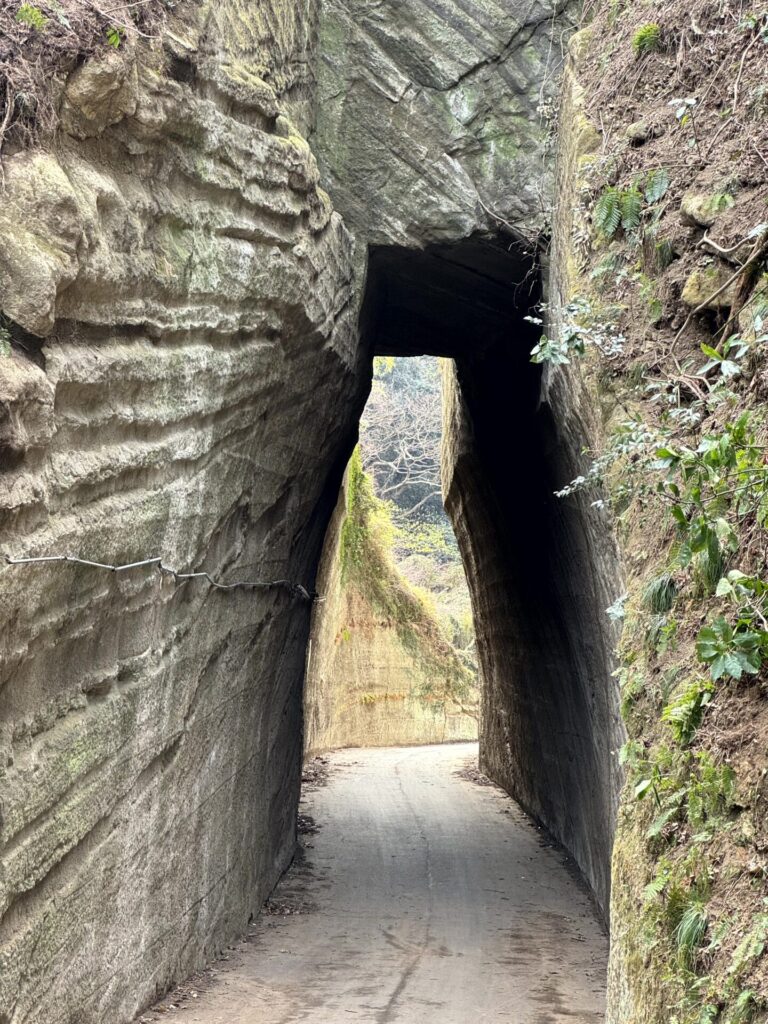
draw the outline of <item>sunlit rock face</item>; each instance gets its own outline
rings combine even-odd
[[[361,397],[349,235],[320,187],[317,166],[305,140],[313,93],[308,68],[315,18],[310,4],[218,2],[185,5],[169,23],[162,50],[125,52],[80,68],[65,91],[62,138],[54,156],[39,149],[5,157],[6,196],[0,208],[0,301],[12,348],[0,352],[0,517],[3,555],[72,554],[116,565],[159,556],[174,569],[206,569],[226,581],[289,579],[311,587],[325,523],[332,510]],[[72,565],[1,566],[2,630],[0,645],[0,1022],[119,1024],[244,929],[292,855],[301,748],[301,684],[310,605],[285,589],[217,591],[198,580],[179,585],[150,568],[114,574]]]
[[[399,746],[476,740],[478,731],[477,681],[455,648],[449,643],[437,618],[400,573],[382,542],[361,489],[361,468],[354,459],[347,474],[326,535],[317,585],[323,596],[314,609],[305,686],[305,748],[308,755],[343,747]]]

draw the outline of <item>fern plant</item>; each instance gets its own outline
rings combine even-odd
[[[628,234],[637,230],[640,226],[644,211],[644,203],[650,207],[658,203],[668,190],[670,182],[669,174],[663,167],[650,172],[643,183],[642,176],[637,176],[628,187],[608,186],[604,189],[598,198],[593,209],[593,224],[598,233],[609,240],[621,229]]]
[[[663,893],[669,882],[670,878],[670,872],[668,864],[665,860],[661,860],[655,876],[648,882],[643,891],[643,898],[645,903],[650,903]]]
[[[612,237],[618,229],[621,223],[620,190],[614,186],[610,186],[605,189],[596,202],[593,213],[593,222],[598,232],[608,238]]]
[[[692,740],[702,721],[706,707],[711,703],[714,695],[714,686],[710,680],[697,680],[692,683],[675,699],[663,709],[662,718],[670,727],[678,743],[686,747]]]
[[[640,223],[641,218],[643,197],[639,189],[633,184],[629,189],[619,191],[619,205],[622,229],[626,232],[632,231],[638,228]]]
[[[734,1003],[733,1009],[730,1015],[730,1020],[731,1024],[747,1024],[752,1021],[759,1005],[757,999],[756,993],[751,990],[744,990],[739,994]]]
[[[664,167],[649,171],[645,181],[644,191],[645,199],[649,204],[653,204],[661,200],[668,190],[670,183],[670,179],[668,171]]]

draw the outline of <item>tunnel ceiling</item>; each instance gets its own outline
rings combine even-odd
[[[502,238],[494,239],[474,236],[456,243],[432,245],[420,251],[393,246],[371,247],[366,294],[362,315],[363,334],[377,355],[413,356],[426,355],[464,358],[511,342],[510,328],[514,322],[527,338],[532,332],[523,318],[539,297],[538,272],[531,256],[520,243]]]

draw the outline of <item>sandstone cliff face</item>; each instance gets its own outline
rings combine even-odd
[[[187,1],[170,20],[160,48],[112,55],[108,65],[84,65],[67,83],[57,155],[32,150],[5,159],[7,198],[0,213],[0,307],[9,320],[14,352],[0,355],[0,510],[3,553],[15,556],[74,554],[116,565],[159,555],[173,568],[207,570],[223,579],[290,580],[310,586],[366,390],[373,348],[396,352],[403,343],[395,317],[380,336],[370,318],[413,302],[422,316],[421,350],[466,357],[456,371],[466,409],[480,395],[502,418],[495,423],[471,417],[449,445],[447,486],[470,574],[496,718],[546,722],[558,745],[516,747],[491,715],[485,739],[490,769],[570,844],[601,895],[605,881],[583,828],[611,830],[613,785],[601,762],[613,711],[602,670],[590,690],[566,622],[567,656],[543,662],[549,687],[522,685],[512,646],[501,643],[507,615],[524,611],[525,596],[512,586],[502,518],[515,502],[499,481],[509,477],[535,526],[548,476],[515,477],[514,438],[502,416],[510,404],[535,405],[540,382],[527,372],[531,336],[520,320],[536,288],[519,301],[515,287],[530,270],[551,165],[544,108],[555,92],[561,37],[571,27],[566,4],[453,4],[348,2]],[[310,607],[287,589],[216,591],[198,579],[181,584],[149,568],[116,575],[73,565],[45,565],[0,569],[4,629],[0,651],[0,726],[2,789],[0,909],[0,1021],[58,1024],[120,1023],[241,930],[291,856],[301,750],[301,691]],[[572,538],[552,551],[575,581],[590,551],[590,532],[579,519],[560,534]],[[359,340],[356,327],[370,245],[390,258]],[[580,411],[566,404],[537,451],[543,457],[581,431]],[[604,607],[604,583],[588,578],[589,620]],[[475,432],[485,453],[472,464],[458,457]],[[505,337],[512,338],[510,362],[497,363],[487,355]],[[603,659],[603,633],[589,625],[587,634]],[[344,225],[323,189],[308,137]],[[568,763],[576,766],[573,787],[562,782]],[[567,587],[555,604],[563,609],[575,594]],[[480,509],[473,521],[460,495]],[[419,257],[403,274],[401,256]],[[553,634],[536,634],[541,652]]]
[[[387,558],[370,512],[372,496],[357,457],[353,457],[325,541],[317,583],[324,600],[314,606],[305,689],[305,747],[308,754],[337,747],[424,744],[477,739],[477,691],[474,678],[442,635],[438,623]]]
[[[307,70],[314,23],[311,4],[218,2],[188,5],[169,23],[164,53],[117,54],[104,91],[104,67],[85,65],[71,80],[63,116],[67,129],[54,156],[37,150],[5,158],[6,197],[0,212],[0,306],[12,321],[13,353],[0,355],[0,514],[3,554],[24,556],[68,553],[113,564],[159,556],[177,570],[206,569],[223,579],[294,580],[311,588],[324,527],[333,505],[361,396],[349,236],[320,188],[317,167],[303,136],[312,97]],[[216,591],[197,579],[182,585],[147,568],[118,575],[71,565],[3,566],[0,571],[3,630],[0,646],[0,747],[2,867],[0,881],[0,1021],[117,1023],[200,964],[247,923],[292,855],[301,748],[301,680],[311,607],[285,589]]]

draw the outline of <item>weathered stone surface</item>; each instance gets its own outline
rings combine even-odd
[[[710,194],[686,193],[681,199],[681,218],[684,223],[694,227],[709,227],[713,225],[719,216],[728,210],[733,204],[733,197],[721,194]]]
[[[44,370],[25,364],[24,349],[0,357],[3,444],[0,483],[3,550],[14,555],[77,554],[115,564],[160,555],[172,566],[208,570],[229,579],[291,579],[310,585],[365,391],[372,335],[359,346],[355,326],[369,244],[421,248],[505,229],[503,248],[538,234],[550,180],[547,129],[537,105],[554,93],[561,38],[571,25],[562,3],[414,3],[326,0],[319,17],[313,0],[186,0],[170,18],[161,53],[140,51],[125,73],[90,66],[69,82],[64,135],[56,154],[20,153],[4,161],[7,197],[0,211],[0,310],[24,330],[45,339]],[[0,906],[0,1016],[33,1024],[123,1024],[143,1003],[195,968],[247,923],[291,855],[301,749],[301,687],[310,609],[283,589],[223,592],[138,569],[118,576],[68,564],[0,569],[4,630],[0,648],[0,727],[2,791]],[[577,841],[582,827],[611,829],[610,787],[593,736],[569,737],[604,713],[603,673],[590,691],[573,646],[573,619],[567,630],[570,658],[552,662],[583,714],[541,720],[564,730],[557,757],[583,756],[574,786],[553,790],[554,806],[575,798],[567,821],[549,816],[599,890],[603,876]],[[503,664],[505,615],[520,613],[521,592],[496,572],[500,540],[465,548],[481,619],[484,596],[496,587],[484,668],[490,679],[510,681],[495,712],[528,721],[539,706]],[[453,265],[484,326],[494,319],[477,300],[487,294],[515,304],[516,273],[532,264],[518,252],[500,265],[475,244],[466,263]],[[478,362],[464,366],[464,400],[497,376],[496,411],[516,400],[505,366],[479,358],[494,338],[459,332],[452,325],[451,342],[477,349]],[[551,747],[529,748],[528,783],[539,801],[564,770],[550,765]],[[569,528],[575,544],[560,546],[573,581],[589,554],[589,537],[578,518]],[[578,411],[566,406],[551,441],[580,434]],[[358,244],[334,211],[306,139],[317,113],[314,144],[327,186]],[[584,586],[590,609],[609,603],[590,576]],[[496,776],[522,794],[505,761],[493,765]],[[472,492],[498,518],[494,489]],[[598,795],[586,798],[581,782],[594,767]],[[442,316],[424,320],[434,350]],[[435,296],[445,295],[446,281],[430,271]],[[489,445],[478,473],[499,457]],[[538,396],[537,385],[520,399],[526,409]]]
[[[470,581],[483,682],[480,741],[482,766],[553,832],[575,858],[607,916],[612,838],[622,773],[616,757],[624,736],[613,670],[615,634],[605,610],[622,592],[617,550],[607,515],[578,493],[563,501],[552,494],[585,469],[583,452],[600,433],[596,407],[575,366],[545,372],[541,381],[528,356],[533,341],[519,309],[502,342],[484,353],[467,354],[446,377],[443,487],[447,508],[454,523]],[[557,336],[564,306],[572,299],[574,204],[560,202],[548,262],[548,333]],[[585,147],[595,134],[585,130],[579,92],[571,77],[563,94],[557,188],[560,195],[571,195]],[[582,39],[574,37],[573,52],[578,53]]]
[[[89,92],[89,119],[103,127],[99,140],[62,141],[56,156],[34,152],[5,159],[7,197],[0,212],[0,308],[23,328],[46,337],[44,372],[20,348],[0,358],[0,512],[3,552],[16,556],[70,553],[117,564],[159,555],[174,568],[208,570],[227,579],[288,579],[311,585],[326,520],[330,515],[360,402],[349,236],[320,188],[314,159],[294,123],[306,123],[308,48],[313,26],[310,5],[218,3],[190,4],[168,24],[187,63],[166,74],[151,54],[138,59],[136,104],[115,125],[111,90]],[[0,646],[0,1019],[40,1024],[117,1024],[203,962],[244,927],[292,855],[301,752],[301,684],[310,609],[284,589],[215,591],[199,580],[180,585],[150,569],[114,575],[79,566],[2,566],[0,576],[3,631]]]
[[[313,145],[335,204],[357,235],[370,243],[415,246],[461,238],[480,228],[497,227],[494,213],[534,236],[542,226],[542,199],[552,188],[544,105],[555,93],[562,35],[569,29],[569,4],[557,0],[500,2],[483,0],[435,5],[425,0],[385,3],[374,0],[324,0],[321,13],[318,63],[318,119]]]
[[[457,360],[455,417],[449,417],[443,489],[460,541],[473,599],[485,696],[481,718],[481,756],[486,769],[549,826],[574,855],[605,909],[608,900],[611,844],[619,781],[614,752],[621,730],[605,607],[617,597],[616,552],[605,521],[583,509],[557,508],[551,492],[576,475],[593,423],[583,390],[570,394],[571,381],[549,381],[544,404],[536,411],[541,381],[530,373],[528,354],[534,340],[522,318],[531,303],[532,241],[541,230],[554,175],[543,112],[556,87],[561,42],[571,26],[568,4],[501,5],[475,0],[438,9],[429,3],[381,4],[372,0],[325,0],[320,22],[318,123],[312,142],[335,204],[356,236],[360,263],[362,242],[372,248],[363,328],[372,348],[385,354],[448,354]],[[575,105],[567,114],[571,161],[591,151],[599,136]],[[506,233],[503,247],[482,244],[500,228]]]
[[[594,425],[589,404],[577,378],[552,377],[538,402],[539,390],[524,378],[525,351],[514,356],[498,350],[486,354],[483,366],[461,359],[445,382],[446,424],[443,457],[443,492],[468,572],[482,676],[480,730],[481,768],[502,785],[572,853],[607,918],[612,841],[621,772],[616,757],[623,735],[613,670],[613,638],[605,611],[621,591],[615,550],[608,521],[574,499],[562,503],[553,493],[583,470],[580,455]],[[506,429],[510,447],[505,451],[495,441]]]
[[[0,464],[9,469],[15,467],[22,459],[30,457],[35,450],[46,449],[54,433],[54,390],[44,373],[28,360],[14,355],[0,356],[0,451]]]
[[[138,74],[135,60],[124,52],[110,51],[98,59],[88,61],[79,67],[69,78],[65,86],[61,116],[63,129],[72,136],[82,138],[100,134],[107,127],[116,123],[126,115],[135,113],[138,99]]]
[[[4,174],[7,193],[0,211],[0,294],[3,312],[33,334],[43,337],[49,333],[54,323],[56,298],[76,277],[79,265],[79,254],[85,243],[84,233],[85,221],[74,189],[63,166],[54,156],[40,152],[20,153],[4,162]]]
[[[694,308],[702,306],[715,310],[731,307],[735,301],[738,289],[738,281],[733,281],[728,284],[734,273],[732,269],[720,263],[716,263],[706,267],[698,268],[691,273],[686,280],[681,296],[682,301],[687,305]]]
[[[478,707],[476,682],[440,631],[438,624],[395,570],[382,559],[369,522],[361,541],[371,552],[362,556],[363,563],[381,565],[374,588],[366,574],[344,557],[343,540],[348,514],[349,490],[346,479],[325,540],[317,583],[324,600],[314,608],[305,689],[305,748],[309,754],[340,747],[424,744],[478,739]],[[386,592],[387,604],[377,601],[377,594]]]
[[[556,764],[555,773],[579,809],[572,817],[567,798],[557,811],[561,822],[555,832],[574,835],[569,845],[593,889],[607,919],[611,892],[611,858],[619,796],[624,777],[618,754],[626,737],[615,676],[617,628],[605,611],[623,592],[622,564],[611,517],[592,492],[577,492],[566,499],[558,499],[554,535],[560,551],[554,558],[563,612],[562,656],[572,659],[571,689],[556,713],[563,718],[558,739],[551,743],[551,762],[557,761],[559,745],[570,736],[580,753],[573,759],[570,752]],[[594,451],[601,441],[606,413],[600,384],[586,363],[583,372],[578,364],[544,370],[541,413],[555,422],[549,450],[555,453],[556,489],[586,470],[586,450]],[[571,37],[561,93],[556,182],[556,196],[577,196],[585,161],[584,138],[588,134],[578,70],[590,37],[586,29]],[[552,337],[562,333],[567,307],[580,288],[576,245],[584,230],[583,215],[576,203],[558,201],[554,220],[547,279],[548,310],[545,331]],[[593,154],[601,144],[599,135],[592,133]]]

